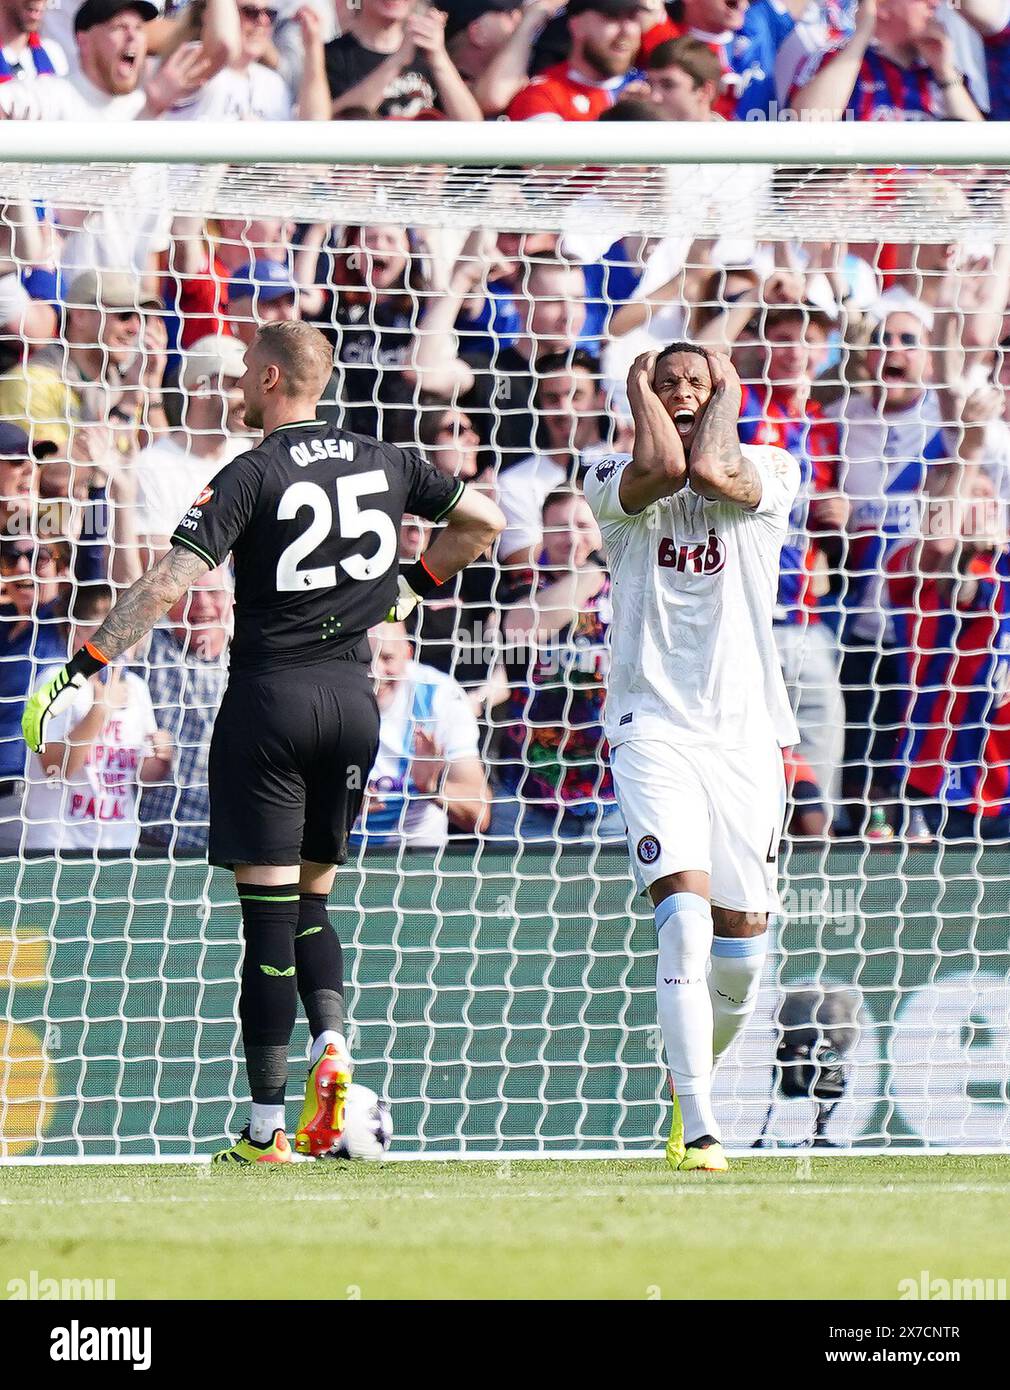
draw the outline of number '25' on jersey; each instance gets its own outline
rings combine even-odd
[[[255,447],[228,463],[199,494],[171,537],[215,567],[233,554],[235,574],[235,628],[230,661],[232,672],[256,673],[341,659],[369,660],[364,634],[387,615],[397,596],[399,528],[405,512],[436,522],[449,513],[462,495],[463,484],[438,472],[416,452],[336,429],[320,421],[282,425]]]

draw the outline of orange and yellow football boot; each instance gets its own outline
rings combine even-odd
[[[268,1143],[261,1143],[251,1140],[248,1124],[243,1130],[240,1137],[231,1148],[220,1151],[213,1156],[212,1163],[218,1165],[286,1164],[295,1162],[291,1146],[283,1130],[276,1130]]]
[[[352,1063],[347,1053],[331,1043],[327,1045],[308,1073],[304,1105],[297,1125],[294,1143],[295,1151],[303,1156],[324,1157],[334,1148],[343,1131],[346,1096],[352,1079]]]

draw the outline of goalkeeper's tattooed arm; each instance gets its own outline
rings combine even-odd
[[[186,547],[174,546],[155,566],[134,583],[118,602],[95,634],[92,643],[108,660],[113,660],[131,647],[148,632],[210,567],[204,560]]]
[[[425,552],[421,560],[400,571],[398,598],[387,616],[387,621],[403,621],[421,600],[435,593],[449,579],[490,548],[506,526],[505,517],[497,505],[483,494],[467,486],[446,520],[446,524]]]
[[[176,546],[132,586],[117,604],[92,639],[73,656],[71,660],[28,698],[22,718],[22,731],[26,743],[35,753],[41,753],[47,742],[46,729],[52,718],[72,706],[88,679],[136,644],[210,566],[190,549]]]
[[[706,349],[712,383],[712,394],[707,404],[690,451],[689,470],[692,490],[708,500],[732,502],[749,509],[758,506],[762,495],[762,484],[757,469],[742,453],[738,434],[742,389],[738,375],[728,355]]]

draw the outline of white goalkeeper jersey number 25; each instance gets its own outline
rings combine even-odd
[[[612,747],[630,739],[655,738],[679,744],[719,746],[723,750],[767,745],[772,738],[783,748],[799,742],[772,631],[782,543],[800,480],[799,464],[787,451],[771,446],[741,446],[762,477],[762,499],[755,509],[703,499],[688,487],[630,516],[620,501],[620,479],[629,456],[615,456],[591,467],[584,480],[585,494],[600,523],[607,546],[613,586],[612,663],[605,713],[605,731]]]

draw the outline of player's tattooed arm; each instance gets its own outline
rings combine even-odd
[[[635,437],[632,460],[622,471],[620,485],[620,504],[630,514],[641,512],[658,500],[680,491],[687,483],[688,467],[681,438],[653,385],[657,354],[650,352],[639,355],[632,364],[627,381],[627,392],[635,426]]]
[[[713,384],[713,393],[706,408],[691,449],[689,468],[692,491],[710,500],[731,502],[748,509],[756,508],[762,497],[762,481],[756,468],[744,455],[740,445],[738,429],[742,390],[739,378],[729,356],[709,349],[706,353]]]
[[[92,643],[110,662],[130,648],[147,633],[210,567],[208,563],[188,548],[176,545],[151,569],[138,579],[117,603],[92,639]]]

